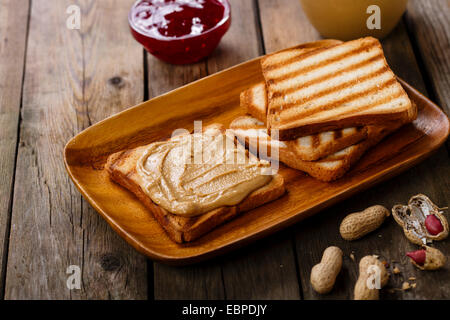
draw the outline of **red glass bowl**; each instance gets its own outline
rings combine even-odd
[[[132,21],[132,15],[135,7],[140,1],[136,2],[131,9],[128,18],[130,29],[132,34],[136,40],[144,46],[147,51],[156,57],[166,62],[173,64],[187,64],[196,62],[208,56],[212,53],[219,43],[224,34],[228,31],[231,23],[231,8],[228,0],[218,0],[224,7],[224,11],[223,18],[213,27],[197,35],[190,34],[174,38],[166,38],[162,36],[151,35],[143,32],[136,27]]]

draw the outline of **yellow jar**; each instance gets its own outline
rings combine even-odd
[[[300,0],[303,8],[310,21],[323,37],[344,40],[349,40],[371,35],[378,38],[382,38],[389,34],[399,21],[406,8],[407,0]],[[375,24],[378,20],[380,29],[377,29],[378,25]],[[379,21],[376,16],[379,10]]]

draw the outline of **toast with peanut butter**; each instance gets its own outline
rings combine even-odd
[[[240,143],[247,146],[251,150],[265,150],[269,159],[277,159],[288,166],[292,168],[306,172],[311,176],[319,180],[327,182],[335,180],[343,176],[361,157],[369,148],[375,145],[386,136],[399,128],[401,124],[383,127],[377,126],[369,126],[367,139],[345,148],[323,158],[315,161],[309,161],[301,160],[293,149],[284,141],[274,140],[268,135],[267,130],[263,123],[257,119],[250,116],[242,116],[233,120],[230,127]],[[273,148],[277,148],[277,154],[273,152]]]
[[[359,142],[367,137],[367,127],[349,127],[347,128],[324,132],[302,137],[292,140],[283,141],[298,159],[308,161],[318,160]],[[249,114],[260,121],[266,124],[267,116],[267,92],[265,83],[261,82],[242,92],[240,96],[240,106]]]
[[[390,124],[411,122],[417,117],[417,113],[406,93],[387,64],[381,45],[376,38],[367,37],[323,48],[288,56],[282,52],[266,56],[261,59],[261,65],[267,88],[267,99],[268,103],[267,122],[269,130],[278,129],[280,140],[292,140],[300,137],[322,132],[350,127],[373,125],[386,126]]]
[[[245,171],[242,176],[233,176],[229,179],[235,184],[227,184],[226,175],[232,174],[237,171],[227,165],[217,166],[212,163],[202,164],[190,171],[185,175],[178,176],[181,167],[172,162],[168,165],[175,165],[173,170],[166,166],[166,162],[170,160],[170,153],[163,149],[164,165],[153,165],[157,148],[162,148],[166,145],[161,142],[119,152],[109,156],[105,167],[112,180],[133,193],[151,213],[172,240],[178,243],[193,241],[221,224],[235,217],[241,213],[252,209],[274,200],[283,195],[285,191],[283,177],[278,174],[263,177],[259,176],[252,171]],[[176,176],[174,185],[181,185],[182,189],[171,191],[169,184],[166,180],[160,180],[154,174],[153,168],[163,168],[161,174],[165,176]],[[225,131],[224,127],[220,125],[212,125],[204,129],[208,134],[217,135],[223,135]],[[248,159],[257,162],[246,162],[246,167],[258,168],[266,165],[245,150]],[[215,189],[213,180],[218,182],[219,190]],[[177,144],[176,137],[167,142]],[[228,205],[229,201],[239,200],[236,204]],[[216,172],[217,167],[225,169]],[[198,195],[199,199],[193,197],[193,189],[194,195]],[[143,163],[151,167],[142,167]],[[243,147],[237,144],[236,149]],[[162,199],[169,199],[165,203]]]

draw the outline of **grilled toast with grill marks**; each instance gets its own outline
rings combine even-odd
[[[312,161],[320,159],[359,142],[367,137],[367,127],[349,127],[332,131],[328,131],[308,136],[301,137],[294,140],[283,141],[288,147],[299,159],[307,161]],[[249,114],[260,121],[266,123],[267,100],[266,98],[266,87],[263,81],[242,92],[240,98],[240,106]]]
[[[281,175],[276,174],[268,184],[252,192],[240,203],[234,206],[226,206],[215,209],[201,215],[193,217],[189,217],[179,216],[171,213],[156,204],[144,192],[139,184],[140,179],[136,169],[136,163],[146,149],[147,145],[136,148],[115,153],[109,156],[105,167],[112,180],[133,193],[140,201],[147,208],[173,241],[180,243],[193,241],[219,225],[231,219],[241,213],[252,209],[274,200],[283,195],[285,191],[284,184],[284,180]],[[205,130],[219,130],[222,134],[225,130],[223,126],[215,124],[205,128]]]
[[[251,115],[263,123],[267,123],[267,106],[268,106],[266,86],[264,82],[260,82],[246,90],[242,91],[240,95],[240,106],[246,113]]]
[[[278,54],[269,55],[261,59],[262,69],[268,92],[267,97],[268,103],[267,124],[269,129],[279,129],[279,140],[290,140],[306,135],[353,126],[376,125],[385,125],[410,122],[417,117],[417,110],[412,104],[406,93],[387,64],[381,45],[376,38],[367,37],[332,46],[294,55]]]
[[[318,48],[324,48],[333,46],[339,44],[344,43],[340,40],[332,39],[324,39],[316,41],[304,43],[291,48],[285,49],[266,55],[265,60],[270,58],[271,63],[275,64],[280,63],[287,60],[292,59],[299,55],[312,51]]]
[[[292,168],[300,170],[319,180],[328,182],[335,180],[341,177],[356,163],[366,150],[375,145],[387,135],[398,129],[401,125],[400,123],[391,126],[383,127],[369,126],[367,139],[336,152],[322,159],[315,161],[307,161],[301,160],[293,150],[283,141],[275,140],[271,139],[264,124],[257,119],[250,116],[242,116],[233,120],[230,127],[240,143],[247,146],[252,153],[255,150],[267,150],[267,155],[269,160],[273,160],[277,159]],[[278,158],[275,152],[272,152],[273,148],[278,148]]]
[[[251,108],[257,108],[253,110],[252,109],[246,110],[247,112],[265,123],[266,123],[266,116],[268,103],[267,98],[267,92],[265,83],[261,82],[250,89],[242,92],[240,96],[241,106]],[[271,63],[275,64],[279,62],[282,62],[305,53],[310,52],[319,48],[324,48],[343,43],[342,41],[333,39],[324,39],[316,41],[301,44],[292,48],[281,50],[271,54],[266,55],[266,57],[271,57]],[[264,115],[261,113],[264,109]]]

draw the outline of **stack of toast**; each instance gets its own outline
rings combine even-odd
[[[230,127],[240,142],[247,145],[256,144],[250,150],[258,150],[264,144],[272,158],[276,155],[271,149],[276,147],[278,160],[291,167],[305,172],[313,177],[323,181],[331,181],[342,177],[363,154],[367,150],[378,143],[386,136],[417,117],[417,108],[410,100],[387,63],[381,45],[377,39],[370,37],[350,41],[324,40],[313,45],[305,45],[268,55],[261,59],[261,66],[265,81],[254,85],[241,93],[240,104],[247,114],[232,121]]]

